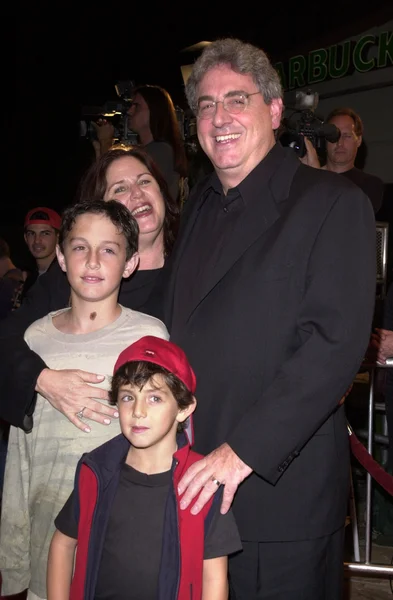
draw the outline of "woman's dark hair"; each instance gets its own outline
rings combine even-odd
[[[106,174],[109,167],[113,162],[120,158],[125,156],[134,158],[141,162],[151,174],[156,181],[162,194],[165,206],[165,216],[163,228],[164,240],[164,250],[166,257],[170,254],[178,232],[180,214],[178,205],[172,198],[169,192],[167,183],[163,176],[148,153],[139,147],[134,146],[127,148],[114,148],[105,153],[94,163],[90,167],[81,181],[77,195],[77,203],[84,198],[101,199],[104,197],[107,187]]]
[[[150,120],[149,124],[152,135],[154,141],[163,141],[169,143],[173,150],[175,170],[183,177],[187,177],[188,171],[186,154],[181,137],[180,128],[173,102],[169,94],[164,88],[154,85],[139,85],[133,91],[133,95],[140,94],[144,99],[149,108],[150,116]]]
[[[134,385],[141,390],[150,379],[157,375],[161,375],[174,397],[178,405],[179,409],[183,410],[194,402],[193,394],[178,377],[166,369],[156,364],[145,361],[130,361],[119,368],[112,378],[111,389],[109,393],[110,403],[114,405],[117,403],[118,393],[121,386],[126,385]],[[181,431],[184,427],[185,423],[179,423],[177,431]]]
[[[127,261],[137,252],[138,248],[139,227],[137,222],[126,207],[114,200],[107,201],[101,200],[84,200],[65,209],[62,215],[62,219],[61,228],[59,234],[59,247],[64,254],[64,243],[66,238],[72,229],[78,217],[87,214],[93,214],[106,216],[110,220],[120,233],[124,234],[127,243],[126,256]]]

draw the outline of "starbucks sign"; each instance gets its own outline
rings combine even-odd
[[[355,42],[350,40],[332,46],[311,51],[308,55],[299,55],[291,57],[287,63],[280,62],[275,64],[275,68],[279,73],[284,89],[289,90],[302,87],[331,79],[340,78],[351,74],[356,71],[363,73],[375,69],[384,68],[393,65],[393,31],[386,31],[377,35],[369,34],[363,36]]]

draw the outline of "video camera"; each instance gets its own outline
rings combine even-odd
[[[187,155],[193,154],[197,152],[198,145],[196,123],[196,118],[192,111],[189,109],[184,110],[176,106],[176,113],[181,135],[183,142]]]
[[[310,139],[318,154],[324,154],[326,147],[326,141],[333,143],[337,142],[340,136],[340,131],[334,124],[326,123],[320,118],[316,116],[315,111],[319,101],[318,93],[307,90],[306,92],[300,91],[296,91],[296,100],[294,106],[286,106],[287,109],[294,109],[290,117],[283,119],[278,139],[283,146],[293,148],[295,152],[299,157],[303,157],[307,152],[304,139],[305,136]]]
[[[108,100],[101,106],[83,106],[81,110],[80,131],[80,136],[92,140],[97,140],[96,130],[92,122],[97,123],[105,119],[111,121],[114,127],[114,141],[127,145],[132,145],[137,144],[137,135],[128,128],[128,117],[127,113],[132,101],[132,95],[135,85],[132,80],[117,82],[114,87],[119,100]]]

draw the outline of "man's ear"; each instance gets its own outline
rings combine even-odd
[[[270,110],[272,125],[273,130],[276,130],[280,126],[282,113],[283,111],[283,102],[281,98],[273,98],[269,106]]]
[[[192,403],[189,405],[184,409],[180,409],[176,418],[176,419],[179,423],[183,423],[195,410],[197,402],[195,397],[193,395],[192,399]]]
[[[139,254],[137,251],[126,263],[123,273],[122,277],[124,278],[128,278],[135,271],[139,264]]]
[[[64,255],[61,250],[58,244],[56,246],[56,254],[58,262],[62,270],[65,272],[67,271],[66,264],[65,260]]]
[[[356,140],[357,146],[357,148],[359,148],[362,142],[362,135],[358,136],[357,137],[357,142]]]

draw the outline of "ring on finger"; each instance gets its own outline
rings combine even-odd
[[[211,477],[211,481],[217,485],[217,487],[220,487],[221,483],[220,481],[216,479],[214,475]]]
[[[83,415],[85,408],[86,407],[82,407],[80,411],[76,413],[76,415],[79,419],[83,418]]]

